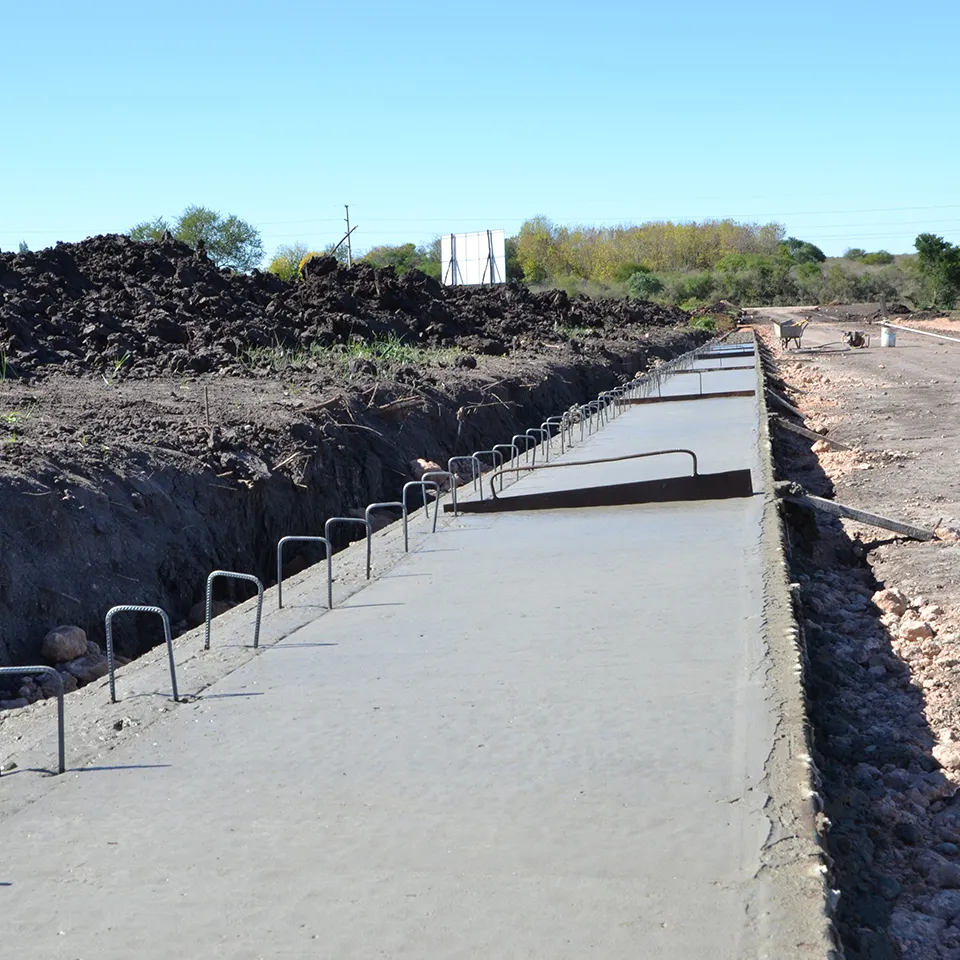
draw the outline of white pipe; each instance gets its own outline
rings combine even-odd
[[[886,326],[891,328],[922,335],[929,336],[940,339],[960,343],[960,339],[947,336],[940,334],[920,330],[886,322],[881,320],[880,326]]]

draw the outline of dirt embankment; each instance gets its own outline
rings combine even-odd
[[[521,287],[448,291],[427,278],[319,262],[303,284],[287,285],[268,275],[232,276],[217,270],[178,243],[136,244],[122,237],[107,237],[34,254],[0,257],[0,492],[0,663],[37,661],[43,634],[60,623],[79,624],[93,641],[102,641],[104,612],[116,603],[158,604],[184,629],[191,608],[202,596],[207,574],[216,567],[253,573],[273,583],[276,541],[283,535],[321,532],[326,517],[356,515],[370,501],[396,499],[416,456],[439,461],[492,445],[707,339],[686,325],[686,315],[640,302],[569,300],[564,294],[533,295]],[[147,618],[132,631],[118,633],[119,652],[132,656],[161,639]],[[319,557],[290,550],[294,565]]]
[[[960,957],[960,714],[955,703],[960,674],[960,606],[957,602],[957,531],[957,500],[944,459],[957,448],[955,357],[921,338],[910,349],[843,351],[835,326],[813,328],[803,341],[826,346],[821,354],[776,351],[787,397],[804,413],[807,426],[826,435],[814,444],[780,427],[773,431],[781,478],[799,482],[811,492],[932,529],[939,524],[940,539],[923,543],[900,540],[882,530],[785,505],[792,545],[790,557],[809,660],[806,677],[815,759],[820,773],[834,883],[840,893],[836,918],[847,958],[930,960]],[[848,449],[831,448],[830,440],[841,441]],[[772,329],[759,329],[772,345]]]

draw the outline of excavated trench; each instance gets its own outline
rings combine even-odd
[[[283,422],[258,423],[257,403],[249,401],[234,410],[227,402],[208,435],[215,450],[229,436],[220,471],[204,466],[184,451],[147,443],[124,449],[103,444],[102,455],[69,458],[54,450],[0,474],[0,529],[5,547],[0,559],[0,664],[40,662],[40,644],[46,632],[58,624],[77,624],[102,647],[104,614],[113,605],[123,603],[155,604],[167,610],[178,632],[197,622],[189,611],[202,600],[208,573],[217,568],[253,573],[269,585],[275,582],[275,546],[282,535],[321,533],[328,516],[358,516],[369,502],[398,500],[403,484],[416,476],[410,465],[419,456],[445,464],[448,457],[486,448],[627,379],[659,359],[667,359],[701,344],[707,335],[688,329],[661,331],[656,346],[623,345],[596,358],[579,357],[557,364],[516,363],[512,375],[495,377],[483,365],[440,396],[428,397],[397,416],[389,404],[363,407],[366,392],[352,388],[340,394],[336,405],[317,404],[325,416],[309,417],[310,400],[291,400],[285,387],[281,400],[259,406],[294,405]],[[134,617],[116,626],[117,652],[131,659],[163,640],[157,618]],[[114,394],[112,418],[134,420],[157,399],[138,384],[130,397]],[[301,452],[279,468],[269,465],[264,448],[278,431]],[[57,406],[34,385],[27,387],[46,414],[47,432],[57,431]],[[290,572],[321,558],[309,548],[288,552]],[[223,599],[247,599],[247,585],[221,585]],[[217,381],[218,398],[243,393]],[[0,701],[16,696],[19,683],[0,691]],[[9,385],[7,400],[25,406]],[[270,396],[267,386],[258,386],[256,397]],[[241,441],[245,431],[257,439],[246,445]],[[193,383],[193,395],[202,393],[200,381]]]
[[[38,662],[45,633],[60,624],[82,627],[91,643],[102,644],[104,615],[115,604],[159,605],[180,630],[198,619],[190,610],[202,598],[208,573],[218,567],[252,574],[273,583],[275,543],[284,535],[319,534],[327,517],[355,515],[372,501],[396,500],[416,458],[445,463],[448,457],[490,447],[535,424],[707,339],[684,312],[639,300],[571,298],[561,291],[538,294],[519,284],[478,288],[447,288],[422,273],[340,266],[330,257],[311,260],[296,284],[256,271],[246,276],[219,269],[203,254],[175,241],[138,243],[124,236],[103,236],[34,253],[0,255],[0,664]],[[160,640],[158,622],[125,617],[118,625],[117,650],[132,658]],[[26,684],[0,690],[0,704],[41,694]],[[102,653],[90,647],[92,673],[104,669]],[[292,565],[320,558],[290,550]]]

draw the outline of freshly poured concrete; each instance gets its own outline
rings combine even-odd
[[[112,768],[67,773],[39,800],[0,822],[0,942],[8,956],[120,960],[174,957],[283,958],[742,958],[770,955],[769,904],[782,895],[761,864],[769,832],[764,781],[777,718],[770,707],[763,623],[762,497],[728,501],[474,516],[451,520],[395,568],[334,611],[258,656],[115,752]],[[749,466],[761,483],[753,397],[636,407],[568,454],[568,458],[609,457],[663,445],[695,447],[704,472]],[[520,481],[515,492],[669,475],[662,462],[635,462],[539,472]]]

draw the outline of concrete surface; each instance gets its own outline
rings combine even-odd
[[[190,957],[246,958],[486,957],[721,958],[825,956],[818,873],[808,848],[791,863],[772,864],[771,784],[799,807],[804,783],[771,770],[782,721],[774,677],[795,665],[770,663],[763,494],[741,500],[449,518],[409,554],[338,608],[244,662],[191,703],[172,706],[139,737],[118,743],[108,762],[70,771],[0,821],[0,941],[7,956],[81,960]],[[614,456],[658,446],[694,446],[706,471],[749,466],[762,487],[757,398],[635,407],[566,456]],[[516,492],[662,476],[663,462],[635,462],[539,472],[520,480]],[[719,374],[732,386],[745,372]]]

